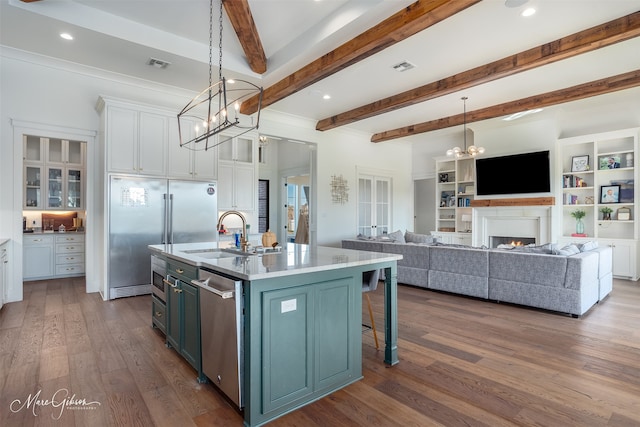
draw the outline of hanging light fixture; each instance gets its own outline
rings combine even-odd
[[[177,115],[180,146],[193,150],[207,150],[228,141],[233,138],[258,128],[259,122],[263,88],[245,80],[235,79],[226,79],[222,75],[222,57],[223,9],[222,0],[220,0],[219,21],[219,81],[213,84],[212,77],[213,24],[213,0],[210,0],[209,33],[209,87],[192,99]],[[257,95],[258,97],[258,107],[254,122],[252,117],[248,123],[246,119],[240,120],[239,112],[242,101]],[[227,134],[221,133],[229,129]],[[196,123],[194,127],[194,118]]]
[[[464,105],[463,121],[464,123],[464,150],[457,146],[452,149],[446,151],[447,156],[454,156],[458,158],[465,156],[469,156],[474,157],[485,152],[485,149],[482,147],[477,147],[474,145],[472,145],[467,148],[467,138],[466,115],[466,101],[469,97],[462,97]]]

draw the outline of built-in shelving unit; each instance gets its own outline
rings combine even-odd
[[[436,198],[435,202],[436,210],[436,230],[431,233],[437,236],[441,241],[449,243],[456,243],[471,244],[472,219],[472,211],[471,204],[475,197],[475,158],[466,156],[459,158],[448,158],[436,159]]]
[[[638,280],[638,223],[636,216],[638,209],[638,190],[634,184],[638,177],[637,158],[639,128],[622,130],[560,139],[558,143],[558,176],[562,177],[559,181],[557,203],[561,204],[560,217],[561,242],[596,239],[602,244],[611,246],[614,251],[614,276]],[[578,210],[584,211],[584,233],[576,233],[576,220],[571,214]],[[606,208],[611,209],[610,218],[601,210]]]

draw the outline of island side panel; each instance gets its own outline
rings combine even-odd
[[[398,349],[397,345],[398,333],[397,302],[397,263],[396,262],[385,268],[385,305],[384,309],[385,317],[385,364],[394,365],[399,362],[398,355]]]
[[[357,267],[245,282],[245,426],[261,425],[331,393],[362,378],[362,272],[371,268]]]

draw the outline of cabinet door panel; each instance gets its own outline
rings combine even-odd
[[[234,202],[233,197],[234,187],[234,165],[226,164],[221,163],[219,166],[218,183],[218,206],[220,210],[233,209]]]
[[[110,107],[108,111],[107,128],[107,132],[108,170],[115,172],[137,173],[138,155],[137,133],[138,125],[137,112],[135,111],[114,107]]]
[[[167,298],[167,313],[166,338],[168,343],[176,349],[179,352],[181,339],[181,324],[180,315],[181,311],[180,304],[180,293],[175,291],[178,289],[168,285],[166,294]]]
[[[234,175],[235,183],[235,205],[237,209],[244,210],[254,210],[255,188],[256,184],[255,179],[254,167],[252,166],[246,167],[236,166]]]
[[[317,313],[315,327],[316,344],[315,346],[316,358],[315,376],[317,383],[315,387],[316,390],[333,385],[338,380],[343,380],[352,373],[354,355],[348,350],[353,348],[352,336],[355,320],[352,315],[354,311],[351,307],[353,303],[353,299],[351,282],[344,280],[318,285],[315,301],[315,313]]]
[[[141,112],[139,120],[139,172],[142,174],[163,176],[166,172],[166,156],[168,136],[167,121],[167,117],[151,113]]]
[[[25,279],[50,277],[54,275],[53,252],[53,248],[51,244],[50,246],[24,246],[24,261],[23,266]]]
[[[168,176],[174,178],[191,178],[193,174],[193,151],[185,147],[181,147],[177,120],[170,120],[169,125],[168,168]],[[181,131],[185,140],[190,140],[193,136],[193,130],[190,126],[186,126],[189,122],[185,121]]]
[[[262,352],[264,360],[263,404],[265,412],[269,412],[313,391],[312,378],[313,344],[310,338],[314,335],[312,322],[313,316],[311,303],[313,289],[311,285],[306,287],[268,292],[263,295],[263,316],[264,338]]]
[[[199,370],[199,365],[201,349],[200,342],[199,308],[198,289],[191,285],[181,281],[182,296],[183,300],[183,344],[181,352],[187,361],[195,368]]]

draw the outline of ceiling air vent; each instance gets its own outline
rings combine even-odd
[[[404,61],[397,64],[392,66],[392,67],[395,71],[402,72],[415,68],[415,65],[407,61]]]
[[[151,57],[147,63],[147,64],[152,66],[156,68],[164,69],[165,68],[171,64],[170,62]]]

